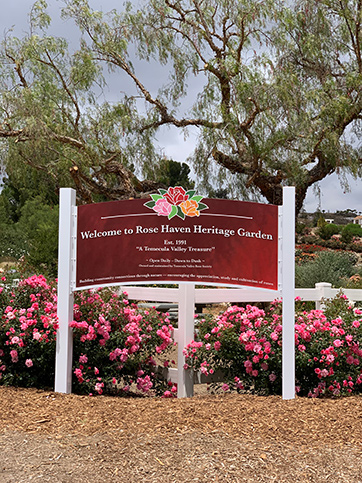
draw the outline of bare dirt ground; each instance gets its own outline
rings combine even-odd
[[[284,402],[280,397],[263,397],[248,395],[211,395],[175,400],[171,399],[91,397],[58,394],[36,390],[0,387],[0,483],[40,481],[83,483],[103,482],[262,482],[362,482],[362,396],[333,400],[297,399]]]

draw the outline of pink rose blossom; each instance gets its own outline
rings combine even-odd
[[[137,388],[143,392],[145,393],[149,391],[153,386],[153,384],[151,380],[149,375],[146,375],[144,378],[140,377],[137,380]]]
[[[26,359],[25,364],[28,368],[32,367],[33,365],[33,363],[31,359]]]
[[[12,350],[10,351],[10,355],[12,359],[13,364],[18,362],[18,354],[17,350]]]
[[[270,336],[273,341],[277,341],[279,337],[277,333],[276,332],[272,332]]]
[[[102,394],[103,392],[104,383],[102,382],[97,382],[95,385],[95,390],[98,394]]]
[[[253,348],[254,352],[258,353],[262,350],[262,346],[259,344],[255,344],[254,349]]]
[[[221,347],[221,345],[220,341],[216,341],[214,344],[214,347],[216,351],[219,351]]]
[[[334,362],[335,358],[333,354],[329,354],[326,356],[326,360],[330,363]]]

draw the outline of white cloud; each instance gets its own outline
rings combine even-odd
[[[308,191],[304,207],[307,212],[315,212],[319,208],[328,212],[334,212],[338,210],[354,209],[362,213],[362,180],[356,180],[351,177],[348,177],[349,191],[346,191],[340,182],[336,174],[334,174],[327,177],[319,183],[321,194],[320,200],[313,192],[312,187]]]

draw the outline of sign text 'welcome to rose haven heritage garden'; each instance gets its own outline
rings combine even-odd
[[[147,202],[141,199],[90,204],[78,207],[77,223],[76,288],[82,287],[129,283],[191,282],[200,284],[243,285],[278,290],[278,206],[248,202],[213,199],[204,199],[192,190],[186,191],[181,187],[174,187],[152,195],[152,200]]]

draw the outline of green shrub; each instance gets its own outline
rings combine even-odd
[[[334,235],[340,233],[341,228],[337,225],[333,224],[325,224],[318,229],[318,235],[324,240],[329,240],[333,234]]]
[[[348,244],[350,245],[348,246],[351,251],[359,253],[362,253],[362,242],[358,241]]]
[[[336,287],[341,287],[346,279],[350,278],[356,271],[355,264],[357,260],[356,256],[350,253],[342,252],[325,251],[319,253],[315,260],[306,263],[295,267],[295,279],[296,287],[305,287],[313,288],[316,282],[327,282]]]
[[[28,201],[22,207],[20,220],[16,225],[26,239],[27,252],[26,256],[29,263],[38,271],[44,272],[52,276],[56,276],[57,272],[58,244],[58,206],[53,207],[43,203],[42,199],[40,196]]]
[[[312,234],[308,235],[305,235],[300,237],[300,243],[303,244],[316,244],[317,240],[318,242],[318,237]]]
[[[17,225],[13,224],[0,224],[0,231],[1,235],[0,240],[0,257],[7,259],[18,259],[26,254],[28,249],[27,241],[26,237],[24,233]]]
[[[353,239],[355,237],[362,237],[362,227],[357,224],[350,223],[343,228],[341,232],[341,240],[346,243],[350,243]]]
[[[347,246],[347,244],[341,241],[340,237],[339,239],[320,240],[319,245],[322,247],[328,248],[334,250],[345,250]]]

